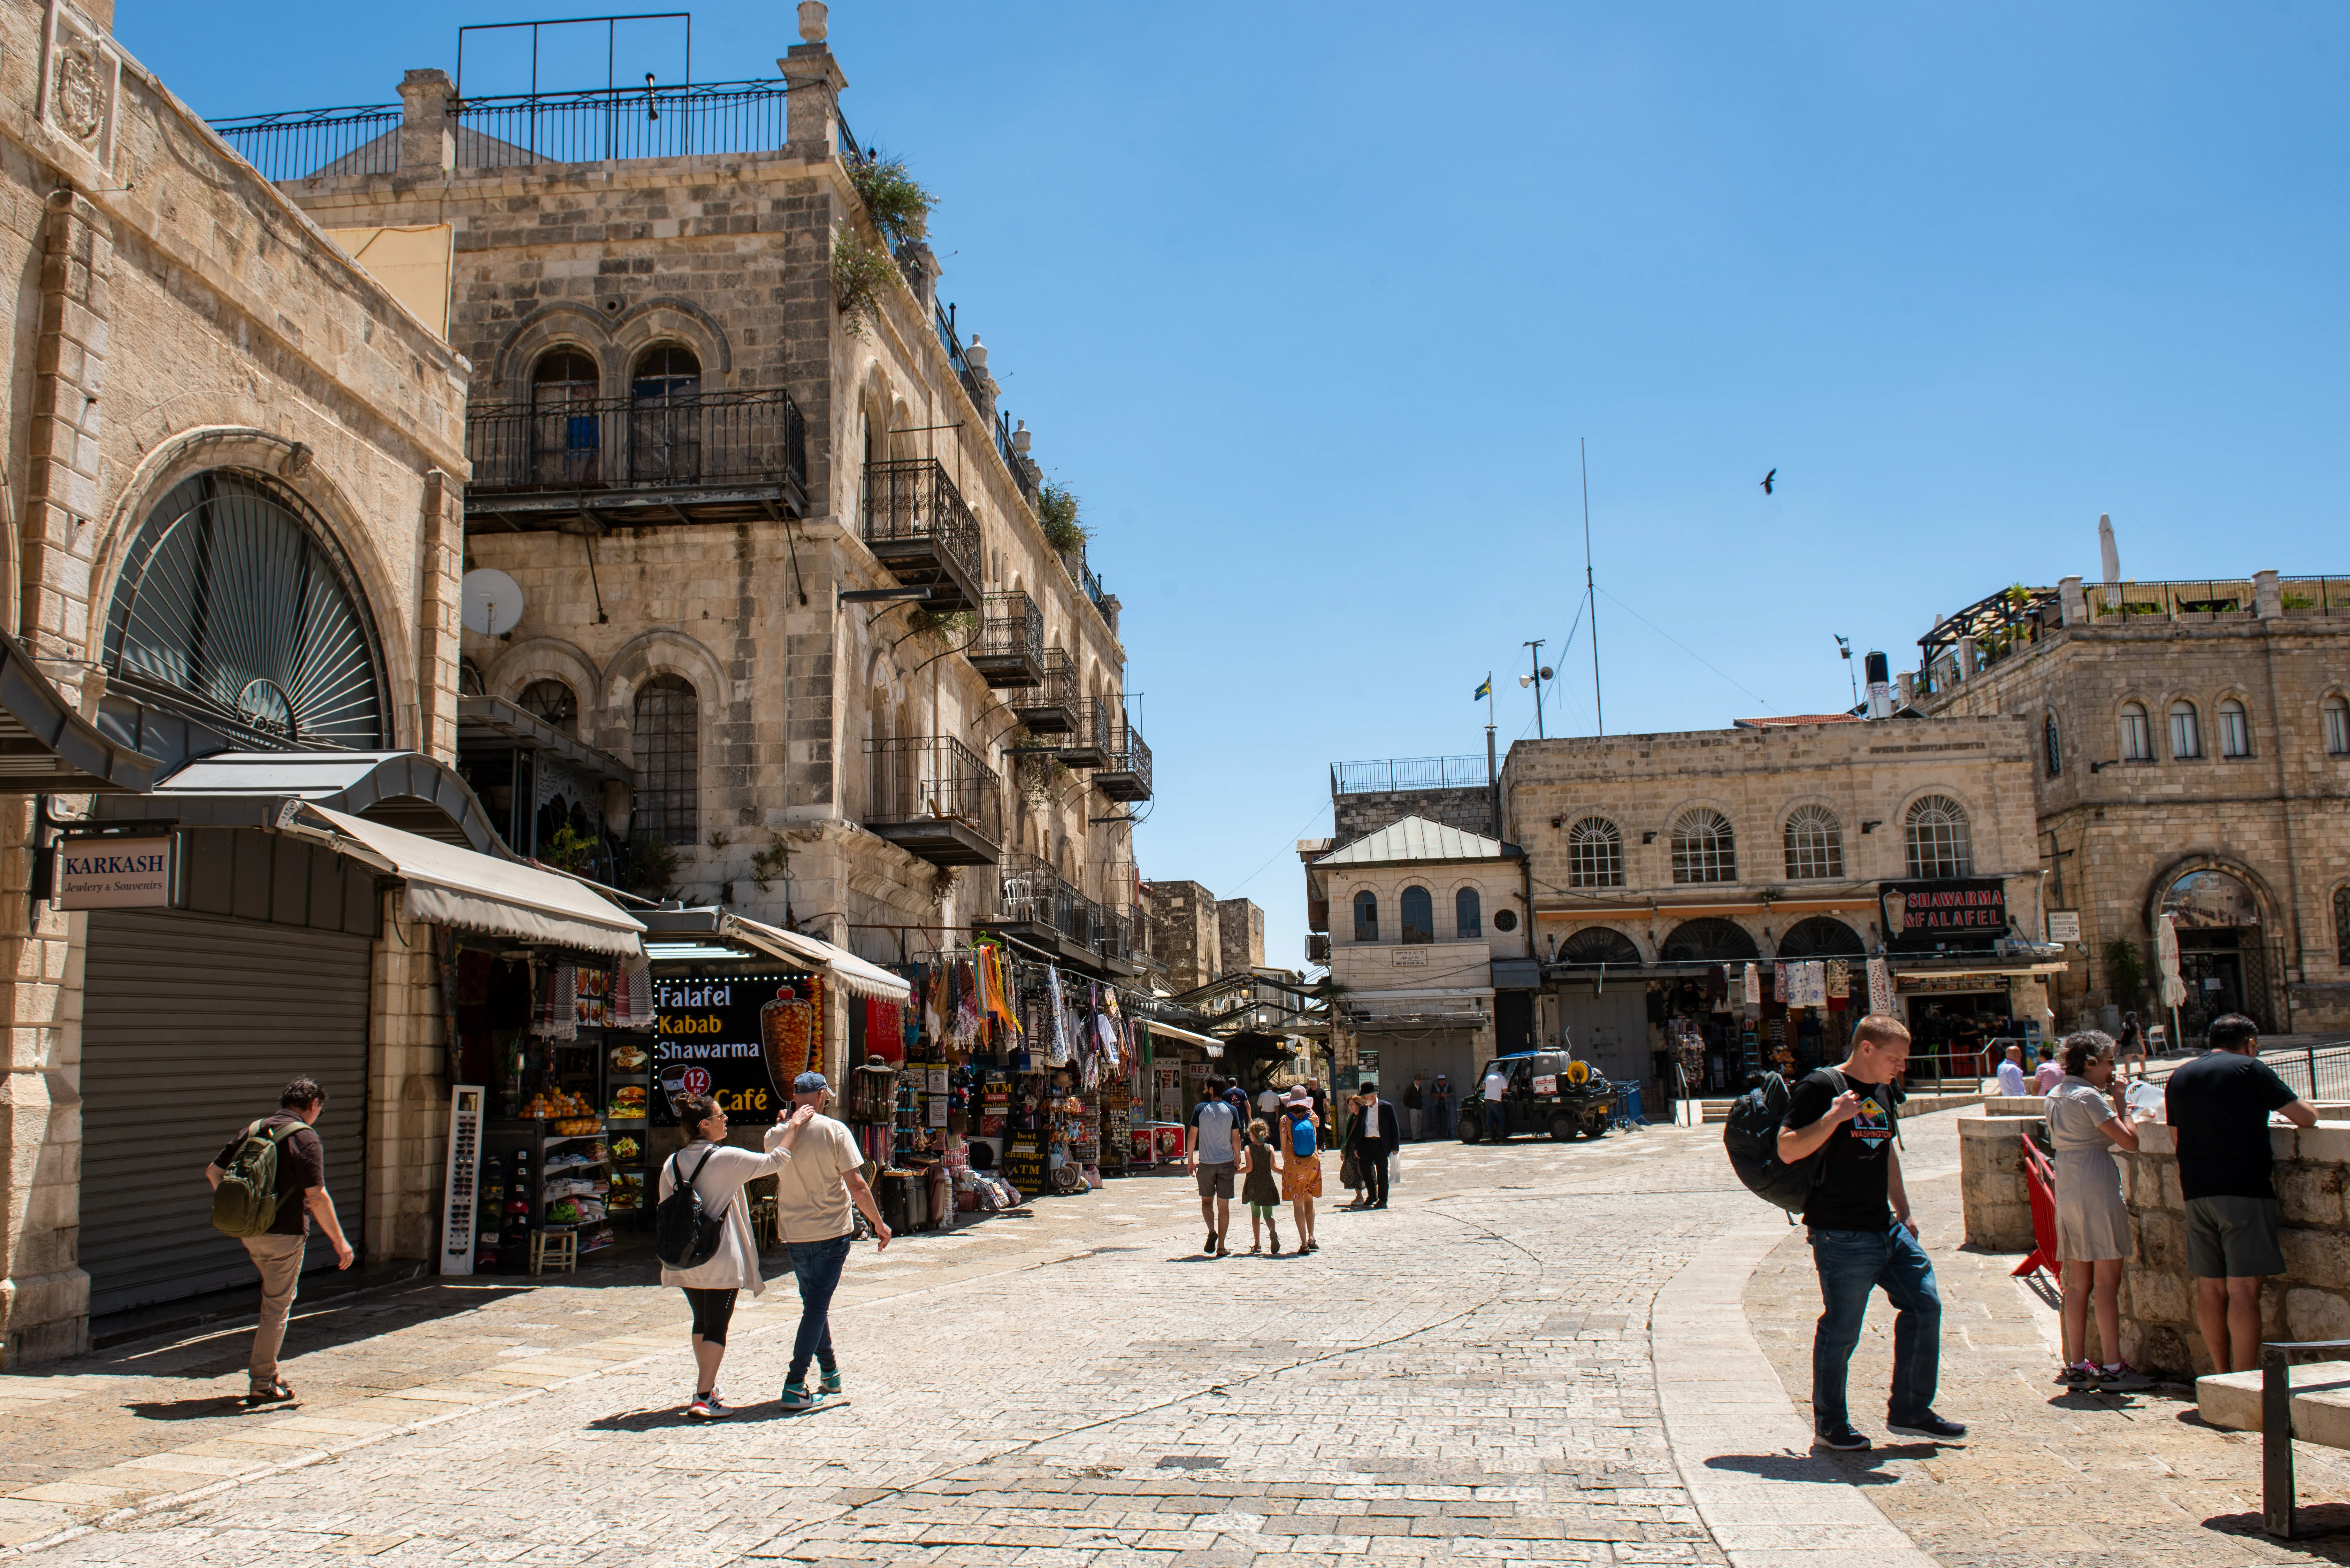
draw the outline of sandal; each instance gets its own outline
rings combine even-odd
[[[255,1384],[249,1386],[249,1391],[242,1402],[248,1407],[292,1400],[295,1397],[292,1388],[281,1378],[277,1378],[266,1385]]]

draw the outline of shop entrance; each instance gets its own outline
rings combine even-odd
[[[1430,1085],[1440,1073],[1448,1076],[1457,1103],[1465,1085],[1471,1085],[1482,1064],[1477,1058],[1475,1032],[1464,1029],[1367,1033],[1361,1036],[1360,1046],[1378,1052],[1378,1082],[1381,1097],[1402,1106],[1405,1090],[1416,1074]]]
[[[2164,893],[2160,912],[2172,916],[2180,950],[2180,974],[2188,993],[2178,1010],[2180,1028],[2186,1041],[2200,1041],[2213,1020],[2230,1012],[2245,1013],[2265,1033],[2274,1027],[2259,899],[2246,884],[2223,870],[2203,869],[2178,877]]]
[[[1993,990],[1968,992],[1908,993],[1904,997],[1912,1040],[1908,1080],[1913,1083],[1924,1078],[1973,1078],[1986,1075],[1993,1066],[1988,1055],[1990,1041],[2018,1034],[2011,1015],[2009,997],[2003,984]]]

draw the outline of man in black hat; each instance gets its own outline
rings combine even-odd
[[[1400,1127],[1395,1106],[1379,1098],[1376,1082],[1364,1082],[1358,1090],[1364,1101],[1354,1147],[1363,1184],[1363,1208],[1384,1209],[1388,1206],[1389,1189],[1388,1159],[1400,1141]]]

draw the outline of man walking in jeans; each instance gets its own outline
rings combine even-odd
[[[1850,1056],[1840,1066],[1818,1070],[1795,1084],[1778,1141],[1778,1155],[1790,1165],[1821,1154],[1821,1169],[1804,1212],[1825,1306],[1814,1334],[1812,1399],[1818,1444],[1838,1450],[1865,1450],[1872,1444],[1851,1426],[1846,1401],[1847,1364],[1860,1336],[1871,1291],[1881,1287],[1897,1310],[1888,1432],[1950,1441],[1964,1438],[1966,1428],[1934,1413],[1941,1307],[1930,1261],[1919,1244],[1900,1174],[1896,1139],[1898,1094],[1892,1081],[1905,1069],[1911,1037],[1903,1023],[1885,1015],[1869,1015],[1858,1023]]]
[[[777,1173],[777,1221],[798,1286],[803,1310],[780,1402],[785,1413],[810,1409],[843,1390],[828,1324],[828,1308],[855,1240],[852,1205],[865,1215],[878,1239],[877,1251],[886,1250],[891,1235],[861,1174],[863,1157],[845,1125],[819,1113],[802,1128],[791,1158]],[[811,1071],[799,1075],[793,1083],[794,1107],[809,1106],[821,1113],[829,1093],[824,1075]],[[812,1360],[821,1371],[820,1388],[812,1396],[806,1382]]]
[[[288,1126],[296,1128],[279,1141],[276,1166],[277,1217],[267,1234],[241,1238],[262,1279],[260,1311],[251,1351],[247,1406],[291,1400],[294,1391],[278,1376],[278,1358],[302,1270],[310,1220],[315,1217],[336,1250],[338,1269],[350,1269],[356,1256],[343,1233],[325,1181],[323,1144],[313,1128],[324,1108],[326,1094],[316,1082],[304,1076],[287,1084],[281,1094],[281,1111],[249,1128],[265,1135]],[[204,1172],[211,1188],[218,1189],[247,1133],[239,1131]]]

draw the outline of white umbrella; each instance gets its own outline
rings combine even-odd
[[[2174,915],[2167,912],[2158,917],[2157,928],[2158,963],[2160,976],[2160,997],[2162,1003],[2171,1013],[2171,1046],[2176,1049],[2182,1045],[2178,1009],[2186,1000],[2187,991],[2179,972],[2180,958]]]

